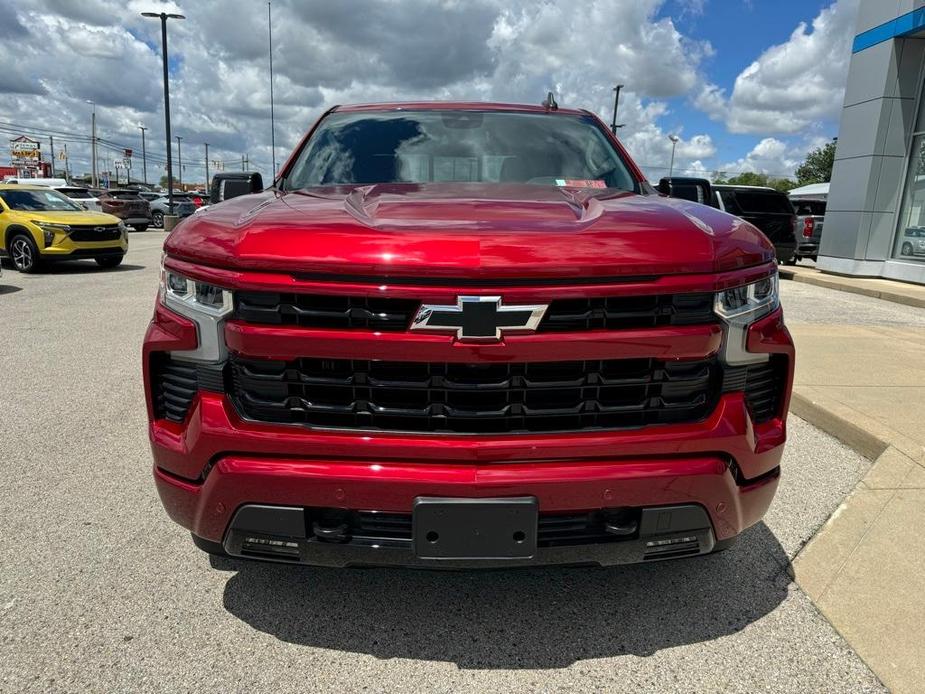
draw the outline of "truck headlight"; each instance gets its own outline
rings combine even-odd
[[[233,311],[233,296],[231,291],[205,282],[189,278],[173,270],[164,267],[162,262],[159,294],[160,302],[169,309],[192,320],[197,324],[199,346],[194,350],[172,352],[174,356],[198,361],[219,362],[224,360],[226,353],[223,331],[224,320]]]
[[[716,294],[714,309],[717,314],[727,322],[739,322],[743,321],[750,323],[774,311],[779,305],[779,282],[777,272],[757,282],[722,291]]]
[[[723,360],[729,365],[740,365],[765,362],[769,359],[768,353],[751,353],[746,350],[747,331],[751,324],[773,312],[780,306],[778,273],[774,273],[756,282],[717,292],[714,301],[714,311],[726,324],[726,334],[723,349]]]

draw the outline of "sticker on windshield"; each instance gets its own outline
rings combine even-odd
[[[606,184],[604,180],[576,179],[556,179],[556,185],[562,187],[572,187],[595,188],[606,188]]]

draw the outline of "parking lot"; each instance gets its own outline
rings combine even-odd
[[[769,515],[727,553],[689,560],[620,568],[438,573],[391,570],[323,570],[207,558],[162,511],[151,478],[140,362],[141,340],[155,300],[162,231],[133,234],[124,265],[108,272],[89,262],[59,264],[38,275],[20,275],[6,265],[0,281],[0,529],[0,691],[289,691],[348,690],[397,691],[623,690],[678,691],[876,691],[883,687],[790,579],[787,564],[863,475],[869,462],[809,425],[793,417],[780,491]],[[788,318],[813,319],[813,287],[782,286]]]

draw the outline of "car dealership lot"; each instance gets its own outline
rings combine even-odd
[[[339,690],[589,690],[860,691],[881,689],[873,675],[788,578],[787,562],[837,506],[867,468],[867,462],[816,429],[794,418],[780,491],[765,522],[751,529],[730,552],[705,558],[619,568],[440,573],[393,570],[326,570],[209,559],[163,513],[151,480],[140,365],[140,342],[154,303],[162,232],[131,235],[129,256],[118,271],[101,271],[92,262],[60,264],[44,274],[25,277],[6,267],[0,281],[0,500],[0,691]],[[790,305],[786,283],[783,298],[790,319],[812,304],[812,288],[801,287]]]

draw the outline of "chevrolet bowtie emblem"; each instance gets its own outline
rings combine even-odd
[[[547,305],[526,305],[504,306],[500,296],[459,296],[456,305],[422,305],[415,316],[411,326],[411,330],[454,331],[459,340],[500,340],[504,331],[535,331],[548,307]]]

